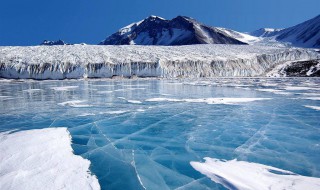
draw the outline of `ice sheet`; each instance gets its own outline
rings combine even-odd
[[[295,174],[289,171],[284,170],[269,166],[256,163],[252,163],[243,161],[232,160],[228,161],[222,161],[217,159],[211,158],[206,157],[204,163],[196,162],[191,162],[192,167],[212,180],[223,185],[225,187],[229,189],[250,190],[289,190],[293,190],[320,189],[320,178],[308,177]]]
[[[311,109],[304,106],[319,106],[319,101],[302,98],[319,97],[319,90],[320,78],[223,78],[201,79],[175,79],[171,80],[145,79],[116,80],[102,79],[45,81],[23,80],[0,83],[0,131],[9,131],[17,128],[21,130],[51,127],[67,127],[72,137],[73,153],[91,161],[90,170],[98,177],[101,188],[110,190],[127,189],[182,189],[209,189],[216,190],[224,188],[190,166],[191,161],[201,161],[203,157],[209,157],[229,160],[234,158],[272,166],[294,172],[304,176],[320,177],[319,154],[320,156],[319,110]],[[55,92],[51,87],[79,86],[71,90]],[[312,87],[313,88],[301,91],[285,91],[284,87]],[[274,89],[289,93],[289,95],[271,93]],[[146,99],[165,98],[158,102],[150,102]],[[142,101],[141,105],[129,103],[128,100]],[[71,105],[91,105],[84,108],[75,108]],[[43,89],[32,93],[24,91],[29,89]],[[127,88],[141,88],[145,90],[127,90]],[[112,91],[112,93],[100,94],[99,91]],[[265,92],[256,89],[270,89]],[[266,87],[265,83],[274,85]],[[246,90],[236,87],[246,87]],[[118,89],[126,89],[121,91],[114,91]],[[219,103],[214,105],[207,103]]]
[[[98,190],[100,187],[97,178],[89,172],[90,161],[82,158],[82,157],[74,155],[71,146],[71,138],[66,128],[47,128],[47,129],[23,131],[12,133],[0,133],[0,189],[7,190],[23,190],[46,189],[50,189],[54,190],[61,189],[79,189]]]

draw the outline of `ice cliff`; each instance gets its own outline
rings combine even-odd
[[[70,46],[40,46],[18,47],[0,47],[0,77],[9,78],[55,79],[78,78],[110,78],[114,76],[131,77],[135,76],[142,77],[163,77],[167,78],[182,77],[188,77],[192,78],[203,77],[236,77],[263,76],[269,71],[277,65],[291,61],[308,60],[320,58],[320,53],[310,49],[288,48],[261,46],[229,45],[201,45],[179,46],[116,46],[72,45]]]

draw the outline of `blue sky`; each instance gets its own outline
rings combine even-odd
[[[90,44],[96,44],[122,27],[134,22],[141,20],[150,15],[155,15],[170,19],[179,15],[189,16],[194,18],[201,22],[211,26],[218,26],[233,29],[239,31],[251,31],[263,27],[283,28],[291,26],[312,18],[320,14],[320,0],[120,0],[16,0],[0,0],[0,45],[36,45],[40,43],[45,39],[52,40],[62,39],[70,43],[79,43],[84,42]]]

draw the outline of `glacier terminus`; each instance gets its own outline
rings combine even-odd
[[[69,79],[92,78],[111,78],[116,76],[128,78],[135,77],[148,77],[171,78],[182,77],[186,78],[221,77],[261,77],[266,76],[268,72],[277,66],[292,62],[310,60],[316,60],[320,59],[320,55],[316,50],[310,49],[246,45],[235,45],[210,44],[206,45],[174,46],[105,46],[83,45],[49,46],[11,47],[0,47],[0,77],[6,78],[23,79]]]

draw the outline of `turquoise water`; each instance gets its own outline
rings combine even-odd
[[[259,163],[291,171],[306,176],[320,177],[320,111],[316,109],[320,107],[320,79],[263,79],[248,79],[176,80],[158,80],[154,79],[132,80],[108,80],[14,81],[0,80],[0,132],[16,129],[22,130],[53,127],[68,127],[71,134],[74,152],[91,161],[91,170],[98,178],[102,189],[225,189],[220,185],[215,183],[192,168],[189,161],[203,161],[203,157],[209,157],[228,160],[235,159]],[[229,104],[225,102],[214,104],[207,104],[205,98],[263,98],[256,101]]]

